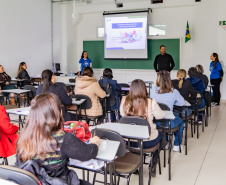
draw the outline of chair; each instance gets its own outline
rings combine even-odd
[[[4,101],[4,96],[2,95],[0,95],[0,102],[1,106]]]
[[[199,127],[198,120],[198,116],[201,112],[202,116],[202,132],[204,132],[204,119],[205,121],[205,125],[208,125],[208,116],[207,118],[208,107],[206,105],[202,108],[198,109],[198,103],[200,98],[201,98],[203,97],[198,97],[196,98],[195,109],[193,111],[195,116],[194,117],[194,133],[196,132],[195,127],[195,123],[197,126],[197,140],[199,137]],[[191,123],[192,136],[193,138],[193,132],[192,125]]]
[[[166,134],[170,135],[169,136],[169,157],[168,161],[169,165],[169,180],[171,180],[171,156],[170,158],[171,154],[171,148],[172,144],[173,136],[175,132],[178,132],[178,138],[180,138],[179,126],[179,125],[176,127],[171,129],[171,127],[167,126],[165,126],[165,122],[163,126],[162,124],[158,130],[161,132],[163,132],[163,139],[164,139]],[[169,111],[170,109],[167,105],[162,103],[158,103],[160,107],[162,110],[166,110]],[[165,146],[164,149],[164,168],[166,165],[166,157]],[[181,154],[181,146],[180,139],[179,140],[179,150]],[[164,122],[166,121],[160,120],[154,120],[157,121]]]
[[[159,153],[160,153],[160,143],[159,143],[153,147],[149,148],[143,149],[143,163],[145,164],[149,164],[149,178],[148,185],[150,185],[151,181],[151,175],[152,163],[153,165],[152,160],[154,155],[157,151],[158,157],[159,173],[160,175],[161,173],[161,169]],[[125,116],[120,119],[119,123],[130,124],[140,125],[147,126],[149,131],[149,133],[151,133],[151,129],[150,125],[148,121],[144,119],[139,117],[129,116]],[[145,160],[148,155],[150,157],[150,161],[149,163],[145,163]]]
[[[66,91],[67,91],[67,87],[66,87],[65,83],[61,82],[55,82],[55,86],[56,85],[63,87],[65,90]]]
[[[185,155],[187,155],[187,135],[188,123],[189,119],[191,123],[193,119],[193,116],[195,115],[191,114],[189,116],[187,115],[188,109],[188,107],[182,106],[174,106],[174,110],[173,111],[180,114],[179,115],[179,116],[185,123],[184,127],[185,131],[185,138],[184,142],[185,148]],[[182,114],[185,114],[185,116],[182,116]],[[193,136],[193,130],[192,132],[192,138]]]
[[[8,162],[7,157],[2,157],[0,155],[0,159],[1,158],[3,159],[2,164],[3,165],[8,165]],[[0,133],[0,141],[1,139],[1,131]]]
[[[126,149],[125,142],[122,136],[118,133],[112,130],[102,129],[98,129],[98,128],[92,130],[92,134],[94,134],[102,139],[106,139],[110,140],[119,141],[120,143],[119,148],[116,155],[117,157],[114,161],[113,165],[112,163],[113,171],[118,176],[118,180],[117,184],[119,185],[120,179],[120,177],[123,177],[127,179],[127,185],[129,185],[131,175],[140,167],[141,163],[140,156],[136,154],[130,152],[126,152]],[[93,184],[96,182],[96,172],[94,175]],[[109,164],[108,167],[109,170],[111,164]]]
[[[122,96],[128,95],[127,94],[130,92],[128,91],[122,91],[122,90],[118,92],[119,98],[121,102]],[[129,84],[125,83],[119,83],[119,84],[121,88],[124,87],[128,88],[131,86]]]
[[[33,174],[25,170],[18,168],[10,166],[2,165],[0,165],[0,178],[3,179],[15,182],[15,183],[23,185],[27,184],[32,185],[40,185],[39,179]]]
[[[74,97],[72,98],[81,99],[86,99],[86,100],[79,108],[79,112],[81,113],[79,113],[82,120],[86,120],[87,124],[89,121],[89,120],[93,121],[93,125],[97,124],[96,123],[96,120],[103,115],[97,116],[90,116],[86,114],[86,110],[91,108],[92,107],[92,103],[90,98],[86,95],[80,94],[76,94],[72,96]],[[83,109],[85,114],[86,115],[82,115],[81,110],[82,109]]]
[[[30,85],[25,85],[23,88],[23,89],[28,90],[29,90],[31,91],[27,93],[27,101],[28,105],[30,105],[30,101],[36,96],[36,92],[37,90],[34,86]]]
[[[210,106],[211,108],[211,96],[210,92],[206,90],[203,95],[207,108],[206,111],[207,109],[207,116],[209,117],[210,116],[209,111]],[[208,126],[208,122],[207,125],[204,126]]]
[[[69,81],[69,83],[75,83],[76,82],[76,78],[70,78]]]

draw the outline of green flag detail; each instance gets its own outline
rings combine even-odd
[[[185,43],[191,39],[189,25],[187,20],[186,36],[185,39]]]

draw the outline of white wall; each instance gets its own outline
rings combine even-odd
[[[28,69],[27,69],[30,75],[36,75],[41,74],[42,70],[51,67],[51,5],[51,1],[49,0],[1,0],[0,13],[0,52],[1,50],[0,59],[0,64],[4,66],[6,72],[13,77],[15,77],[17,72],[18,67],[20,62],[24,61],[27,63]]]
[[[226,13],[224,7],[226,7],[226,0],[202,0],[201,2],[197,3],[192,0],[180,1],[182,0],[164,0],[164,3],[159,5],[151,5],[149,0],[134,1],[130,2],[125,0],[123,9],[116,9],[113,1],[107,1],[101,4],[99,0],[99,4],[95,3],[88,5],[84,3],[78,3],[76,4],[79,15],[79,21],[74,25],[71,16],[73,8],[72,4],[63,4],[68,7],[62,11],[67,11],[65,12],[58,12],[63,15],[67,14],[69,17],[61,16],[65,18],[62,22],[67,21],[67,33],[69,36],[67,39],[67,53],[65,52],[67,56],[67,71],[75,71],[79,70],[79,66],[78,62],[83,48],[83,40],[101,40],[96,37],[96,28],[100,26],[104,26],[104,20],[102,15],[103,11],[127,10],[132,9],[145,8],[149,7],[153,9],[153,13],[149,13],[149,24],[161,24],[163,23],[167,25],[167,31],[165,36],[149,37],[158,39],[165,38],[181,38],[181,50],[180,67],[187,70],[191,67],[197,64],[203,64],[206,73],[209,77],[209,70],[210,56],[212,52],[217,52],[223,65],[226,65],[226,44],[225,40],[226,32],[219,25],[219,20],[226,20]],[[136,78],[140,78],[146,80],[156,80],[156,73],[152,70],[117,70],[113,70],[115,79],[116,79],[120,82],[127,82]],[[187,21],[188,19],[191,33],[191,40],[185,44],[185,32]],[[98,78],[102,73],[102,69],[95,69],[95,77]],[[226,91],[226,87],[225,82],[223,82],[221,91]],[[171,78],[175,77],[176,71],[172,71]],[[226,99],[226,94],[222,94],[222,99]],[[54,27],[54,30],[60,30],[60,27]],[[60,34],[65,34],[65,31]]]

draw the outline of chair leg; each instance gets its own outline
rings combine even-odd
[[[129,175],[127,179],[127,185],[129,185],[130,181],[130,176],[132,175]]]
[[[180,134],[179,130],[178,129],[178,133],[179,145],[179,151],[181,154],[181,147]]]
[[[4,165],[8,165],[8,161],[6,157],[4,157]]]
[[[120,176],[118,176],[118,180],[117,185],[119,185],[120,180]]]
[[[161,174],[161,166],[160,155],[160,151],[162,150],[158,149],[157,153],[158,151],[158,160],[159,170],[159,174]]]
[[[204,115],[205,117],[205,112],[202,112],[202,132],[204,132],[204,124],[207,124],[205,123],[204,122],[205,118]]]
[[[98,173],[94,172],[93,182],[92,185],[94,185],[96,180],[96,174]]]

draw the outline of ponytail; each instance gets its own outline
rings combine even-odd
[[[42,73],[43,88],[42,94],[43,92],[43,94],[49,92],[49,88],[52,82],[51,81],[53,73],[51,70],[47,69],[48,70],[44,70]]]
[[[184,69],[180,69],[179,71],[178,69],[177,76],[179,79],[179,85],[178,83],[179,89],[182,88],[183,82],[183,81],[186,77],[186,71]]]

